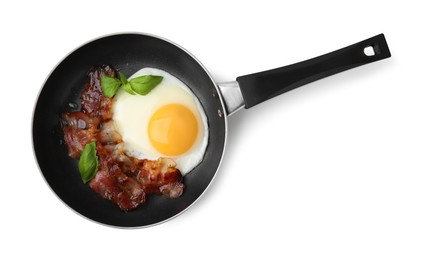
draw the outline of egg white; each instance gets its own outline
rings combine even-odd
[[[193,92],[181,81],[172,75],[162,70],[154,68],[143,68],[131,76],[128,80],[145,75],[158,75],[163,77],[161,83],[145,96],[139,95],[130,95],[121,88],[115,96],[113,106],[113,118],[117,131],[121,134],[124,144],[126,154],[139,159],[143,159],[156,160],[161,157],[171,158],[176,162],[176,166],[184,176],[202,161],[208,144],[208,127],[206,115],[199,101]],[[148,127],[149,121],[153,113],[159,108],[165,105],[174,103],[183,105],[187,107],[192,111],[198,122],[198,136],[193,146],[186,153],[176,156],[166,156],[157,151],[150,142],[148,135]]]

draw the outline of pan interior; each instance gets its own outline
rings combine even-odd
[[[152,36],[140,34],[120,34],[97,39],[82,46],[70,54],[55,68],[46,81],[41,91],[35,108],[33,122],[33,142],[35,154],[40,168],[48,184],[61,200],[77,212],[95,221],[109,225],[123,227],[137,227],[150,225],[164,221],[182,212],[194,202],[206,189],[212,180],[220,163],[225,143],[226,121],[222,104],[213,81],[203,67],[189,54],[175,45],[165,40]],[[185,83],[194,92],[201,103],[208,118],[209,132],[209,141],[203,161],[183,178],[187,187],[181,197],[177,199],[168,199],[162,196],[150,195],[146,204],[130,212],[124,212],[111,202],[102,198],[81,181],[77,166],[77,160],[67,157],[67,147],[63,140],[63,133],[61,129],[60,116],[61,112],[79,110],[80,104],[79,97],[87,78],[86,74],[93,65],[109,64],[126,75],[131,75],[143,67],[154,67],[167,71]]]

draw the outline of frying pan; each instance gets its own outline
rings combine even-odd
[[[152,35],[132,33],[111,35],[93,40],[76,49],[61,61],[47,78],[38,96],[33,115],[33,147],[39,167],[47,183],[62,201],[78,213],[94,221],[115,227],[142,227],[160,223],[182,213],[200,197],[212,181],[219,167],[225,147],[227,127],[227,116],[244,107],[248,109],[266,100],[305,84],[348,69],[379,60],[390,57],[389,49],[383,34],[376,36],[327,54],[295,64],[271,70],[238,77],[236,81],[219,84],[215,83],[209,73],[195,57],[179,46],[165,39]],[[61,129],[60,116],[62,112],[79,110],[80,106],[79,96],[87,79],[86,74],[92,65],[110,64],[128,76],[145,67],[155,67],[169,72],[188,85],[198,98],[204,109],[208,119],[209,131],[208,145],[202,162],[183,178],[187,188],[181,197],[176,199],[168,199],[163,196],[150,196],[146,205],[129,212],[123,212],[113,203],[102,198],[81,181],[77,165],[77,161],[67,156],[67,147],[63,140],[63,133]],[[370,55],[364,52],[370,50]]]

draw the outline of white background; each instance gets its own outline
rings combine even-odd
[[[103,1],[8,1],[2,4],[0,17],[1,37],[0,43],[2,144],[0,151],[1,169],[0,259],[9,259],[253,259],[423,259],[423,139],[422,30],[423,18],[417,1],[347,1],[289,1],[282,3],[259,1],[243,1],[236,4],[230,1],[132,1]],[[136,31],[156,34],[174,41],[190,51],[203,63],[218,82],[233,80],[238,76],[285,65],[323,54],[384,32],[390,47],[392,58],[352,70],[311,84],[278,97],[251,109],[242,111],[229,118],[228,140],[224,160],[214,182],[201,199],[185,213],[166,223],[145,229],[123,230],[100,225],[75,214],[54,195],[42,178],[32,152],[31,119],[37,96],[47,75],[64,56],[83,43],[101,35],[127,31]]]

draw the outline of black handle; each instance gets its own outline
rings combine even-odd
[[[320,79],[352,68],[383,59],[388,58],[391,56],[386,40],[383,33],[373,37],[341,49],[321,56],[297,63],[279,68],[262,72],[241,76],[236,79],[239,84],[245,103],[245,108],[249,108],[262,102],[286,92],[306,84]]]

